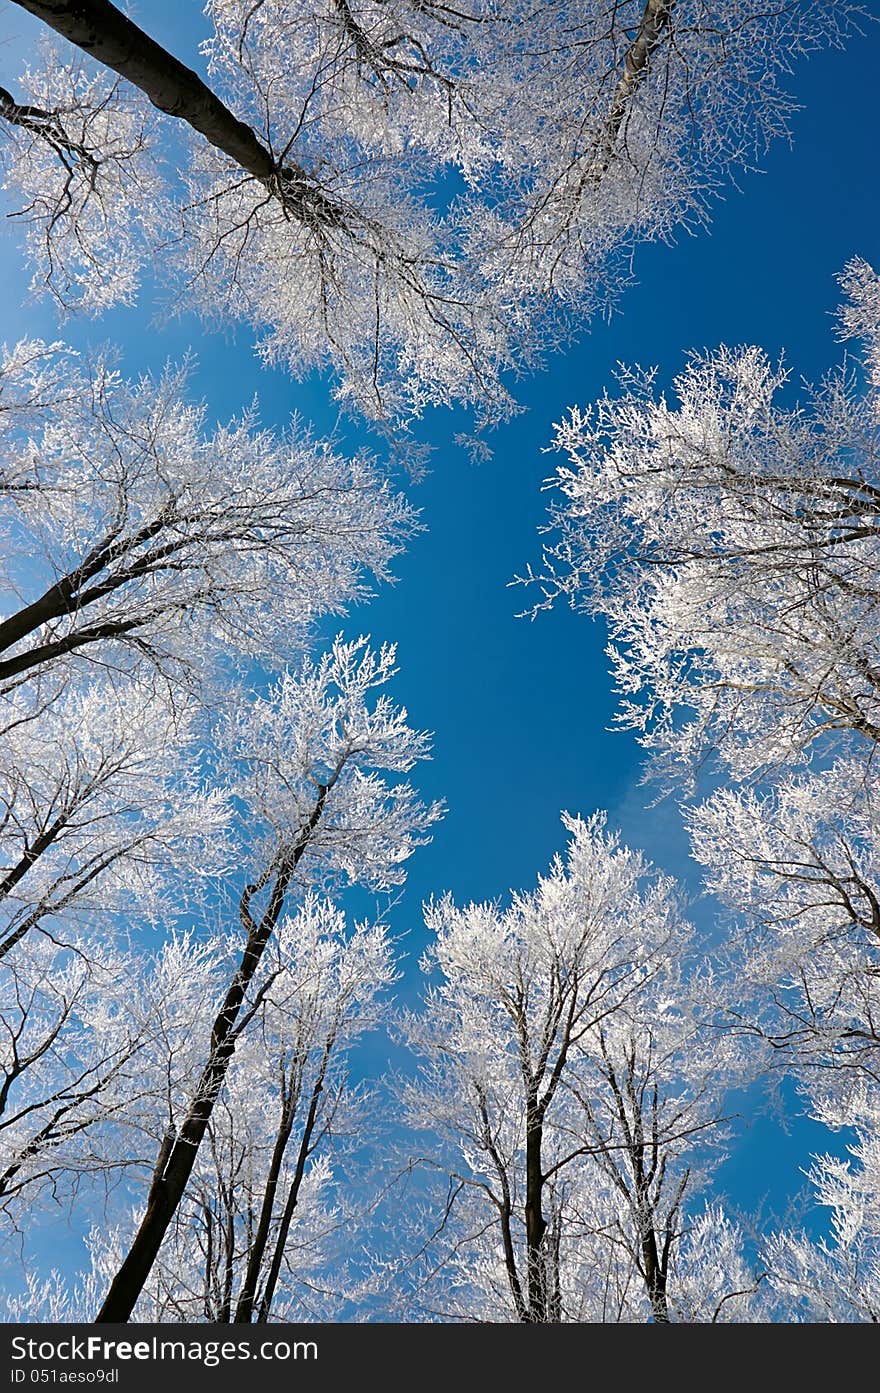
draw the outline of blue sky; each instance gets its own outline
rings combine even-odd
[[[520,391],[527,412],[493,435],[494,459],[477,466],[452,442],[464,423],[449,413],[432,413],[421,433],[435,445],[429,477],[411,491],[426,528],[395,567],[400,581],[350,618],[346,628],[398,643],[401,672],[394,689],[416,725],[435,732],[435,759],[415,775],[424,796],[445,798],[450,812],[429,846],[413,859],[407,888],[392,916],[396,931],[408,935],[407,993],[411,991],[423,938],[419,908],[422,899],[449,889],[458,900],[502,896],[511,888],[527,888],[565,841],[558,814],[607,808],[612,825],[665,869],[688,876],[687,848],[673,806],[645,810],[646,792],[639,786],[640,752],[628,734],[608,732],[614,708],[600,626],[562,607],[531,622],[515,617],[528,597],[507,583],[541,554],[539,538],[548,500],[540,485],[554,465],[544,450],[568,405],[588,403],[612,385],[616,362],[658,364],[663,384],[681,368],[686,350],[756,341],[774,356],[784,349],[795,378],[817,379],[840,355],[832,314],[838,298],[834,276],[854,253],[880,266],[876,83],[866,76],[880,70],[880,27],[872,25],[845,50],[817,54],[798,65],[788,84],[804,108],[793,119],[793,145],[780,144],[715,207],[711,231],[635,251],[634,279],[611,322],[600,322]],[[134,374],[193,348],[199,364],[195,387],[219,416],[229,414],[259,394],[265,423],[282,423],[294,408],[324,431],[337,420],[328,390],[318,381],[299,387],[280,373],[259,368],[246,332],[231,340],[205,333],[189,318],[145,334],[144,305],[92,324],[72,323],[62,330],[75,344],[113,340],[123,348],[123,369]],[[777,1208],[800,1185],[809,1150],[826,1146],[826,1134],[801,1119],[787,1137],[777,1122],[764,1117],[745,1130],[722,1177],[735,1203],[749,1205],[766,1194]],[[59,335],[50,306],[20,306],[22,278],[13,235],[5,228],[0,239],[0,273],[4,287],[0,338],[11,341],[24,332]],[[197,6],[142,0],[134,12],[142,25],[192,65],[203,23]],[[20,51],[37,27],[15,6],[0,4],[0,83],[13,88]],[[366,438],[347,425],[344,436],[352,447]]]

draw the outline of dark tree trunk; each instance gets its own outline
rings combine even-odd
[[[305,1172],[305,1166],[312,1148],[312,1141],[329,1053],[325,1055],[321,1071],[312,1092],[309,1109],[297,1157],[297,1161],[275,1242],[271,1261],[257,1317],[258,1323],[267,1323],[280,1272],[282,1260]],[[252,1301],[247,1319],[251,1318],[253,1306]]]
[[[260,1272],[268,1241],[283,1161],[290,1138],[296,1111],[297,1094],[286,1092],[283,1099],[281,1116],[276,1136],[256,1231],[249,1248],[248,1261],[243,1285],[236,1305],[235,1323],[247,1323],[251,1321]]]
[[[329,781],[320,787],[315,806],[290,853],[279,863],[267,908],[257,925],[250,917],[249,902],[253,895],[267,884],[268,874],[257,884],[246,887],[241,904],[241,919],[250,928],[241,961],[212,1028],[210,1052],[195,1094],[178,1134],[161,1148],[147,1204],[147,1208],[130,1249],[115,1276],[95,1321],[99,1322],[127,1322],[147,1280],[169,1226],[183,1195],[239,1037],[238,1019],[250,984],[281,914],[290,880],[321,818],[328,793],[342,770],[342,760]]]
[[[645,1281],[654,1319],[658,1323],[669,1323],[669,1316],[666,1292],[666,1273],[664,1265],[661,1260],[653,1224],[643,1231],[641,1242]]]
[[[547,1288],[545,1267],[544,1238],[547,1226],[543,1211],[543,1189],[542,1150],[543,1130],[541,1122],[534,1119],[533,1108],[529,1108],[527,1118],[526,1145],[526,1181],[525,1214],[527,1265],[528,1321],[538,1323],[546,1322],[548,1318]]]
[[[480,1087],[476,1086],[484,1145],[496,1168],[502,1196],[499,1216],[507,1275],[518,1320],[528,1321],[528,1311],[517,1266],[516,1254],[512,1228],[513,1204],[509,1177],[504,1163],[493,1140],[485,1095]]]
[[[230,1323],[234,1272],[235,1242],[235,1218],[231,1203],[231,1196],[225,1196],[226,1209],[223,1232],[224,1244],[223,1295],[218,1314],[218,1323]]]
[[[237,1042],[236,1023],[247,992],[280,914],[292,869],[282,869],[275,881],[269,906],[256,931],[249,939],[240,964],[212,1029],[210,1056],[204,1068],[193,1100],[177,1135],[168,1147],[167,1158],[160,1155],[150,1192],[146,1211],[128,1253],[115,1276],[104,1302],[96,1318],[96,1322],[126,1322],[148,1278],[170,1223],[182,1197]]]
[[[58,837],[67,825],[76,808],[75,803],[71,808],[65,809],[63,813],[39,835],[28,844],[25,852],[16,864],[12,866],[0,883],[0,899],[4,899],[20,882],[31,869],[36,862]],[[0,957],[4,956],[6,950],[0,944]]]
[[[17,4],[72,43],[140,89],[161,112],[184,121],[245,170],[263,182],[271,181],[276,173],[275,161],[248,125],[238,120],[197,74],[174,57],[107,0],[13,0]]]
[[[279,198],[288,214],[312,227],[344,227],[350,218],[347,212],[328,198],[303,167],[287,157],[280,164],[247,123],[240,121],[203,80],[148,35],[107,0],[13,0],[17,4],[79,48],[138,88],[159,111],[181,120]]]
[[[0,652],[5,650],[53,620],[75,613],[79,614],[84,607],[109,594],[161,560],[165,549],[131,562],[121,570],[87,589],[88,582],[93,581],[113,563],[135,553],[139,547],[157,537],[173,518],[161,515],[128,537],[120,537],[118,529],[108,534],[89,552],[75,569],[58,580],[39,598],[0,623]],[[179,549],[181,541],[176,536],[169,550]]]

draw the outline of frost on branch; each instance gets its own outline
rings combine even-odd
[[[866,358],[872,387],[880,393],[880,277],[868,263],[860,258],[852,258],[838,279],[849,300],[840,311],[842,337],[860,339],[867,349]],[[880,411],[880,401],[876,407]]]
[[[331,1317],[338,1309],[334,1295],[344,1283],[344,1260],[359,1202],[345,1184],[346,1161],[371,1132],[371,1097],[349,1078],[349,1054],[363,1033],[377,1027],[396,973],[388,934],[381,925],[351,925],[333,904],[309,895],[280,922],[247,998],[255,1013],[236,1050],[185,1194],[137,1313],[139,1319],[230,1321]],[[49,1190],[58,1204],[75,1198],[80,1214],[96,1199],[109,1207],[101,1188],[116,1174],[109,1221],[93,1227],[88,1243],[90,1267],[80,1278],[29,1274],[26,1294],[7,1297],[9,1314],[27,1309],[33,1320],[64,1310],[66,1319],[89,1320],[122,1257],[132,1225],[131,1199],[149,1176],[149,1159],[191,1108],[205,1045],[201,1024],[209,1022],[240,946],[236,934],[221,928],[209,933],[177,932],[155,953],[127,956],[102,966],[44,943],[9,975],[0,1005],[2,1088],[0,1111],[0,1221],[23,1226],[25,1205]],[[19,1279],[10,1271],[5,1282],[13,1290]]]
[[[105,1182],[124,1153],[112,1139],[127,1111],[137,1104],[141,1090],[140,1055],[145,1039],[139,1010],[135,955],[109,951],[104,943],[98,961],[86,951],[72,951],[64,945],[42,938],[30,944],[28,953],[5,960],[0,978],[0,1225],[4,1229],[5,1248],[39,1198],[68,1204],[79,1188],[89,1189],[89,1176]]]
[[[406,709],[396,706],[382,689],[396,671],[395,647],[387,644],[374,651],[363,638],[347,642],[340,636],[318,662],[306,659],[298,671],[284,674],[266,697],[245,701],[226,721],[220,736],[234,766],[230,785],[266,853],[280,861],[304,839],[298,873],[321,880],[328,876],[384,888],[403,882],[403,863],[425,839],[429,828],[442,813],[441,805],[422,805],[407,782],[386,779],[381,771],[395,775],[404,774],[429,753],[429,736],[408,726]],[[321,813],[311,826],[318,799]]]
[[[660,771],[691,778],[714,757],[737,778],[804,758],[820,737],[826,750],[876,742],[880,729],[880,588],[880,488],[876,473],[878,419],[874,389],[863,393],[846,367],[830,375],[805,407],[790,409],[777,400],[787,376],[757,348],[725,349],[693,360],[674,383],[675,402],[655,398],[652,374],[625,374],[620,396],[607,396],[589,411],[573,410],[557,431],[556,444],[569,458],[553,479],[563,498],[552,516],[558,539],[547,550],[546,595],[561,594],[608,620],[612,663],[623,700],[620,717],[655,754]]]
[[[294,421],[286,435],[260,428],[254,411],[211,431],[203,407],[188,398],[186,369],[168,369],[160,379],[124,380],[105,356],[82,360],[64,347],[25,341],[6,353],[0,374],[4,452],[0,490],[6,544],[3,571],[6,615],[0,624],[0,681],[15,687],[24,673],[39,683],[46,673],[81,671],[85,661],[113,671],[158,670],[173,680],[192,672],[206,677],[220,655],[243,654],[271,662],[288,658],[316,615],[339,610],[367,593],[366,573],[383,579],[414,519],[373,460],[362,454],[348,460]]]
[[[223,322],[246,321],[258,331],[264,353],[297,373],[330,368],[340,396],[388,427],[434,403],[468,403],[482,422],[513,409],[504,377],[537,361],[542,345],[569,331],[626,280],[625,253],[635,243],[701,220],[729,170],[751,165],[771,139],[786,133],[793,104],[781,85],[795,59],[821,45],[842,42],[860,7],[808,0],[767,8],[749,0],[629,0],[613,5],[556,0],[450,6],[423,0],[259,0],[209,0],[210,35],[203,46],[209,86],[109,6],[103,19],[125,29],[124,51],[70,8],[41,15],[57,32],[117,66],[135,86],[98,76],[91,60],[53,57],[51,71],[31,73],[18,103],[10,94],[3,112],[11,134],[9,184],[22,193],[41,276],[61,300],[95,308],[132,294],[138,261],[161,258],[178,280],[174,297]],[[163,165],[180,167],[164,198],[157,195]],[[157,125],[148,102],[179,119]]]
[[[822,1120],[837,1128],[844,1122],[855,1128],[855,1139],[848,1147],[846,1157],[827,1155],[815,1157],[809,1175],[818,1203],[831,1211],[831,1235],[813,1242],[804,1234],[781,1231],[765,1244],[765,1256],[772,1283],[786,1318],[837,1323],[867,1322],[876,1324],[880,1317],[880,1096],[875,1081],[863,1089],[843,1118],[826,1108]]]
[[[142,263],[167,227],[167,196],[161,167],[159,117],[137,90],[88,63],[73,60],[55,45],[45,47],[39,66],[26,68],[13,94],[0,87],[0,134],[3,138],[4,181],[13,217],[24,229],[29,262],[35,267],[31,288],[48,291],[63,310],[79,310],[96,316],[114,304],[135,302]]]
[[[571,843],[533,892],[515,895],[507,910],[491,903],[457,908],[449,896],[428,906],[425,919],[434,937],[423,966],[435,977],[423,1013],[404,1016],[405,1035],[423,1063],[416,1081],[400,1084],[408,1121],[425,1135],[407,1169],[436,1175],[438,1188],[425,1210],[410,1300],[423,1315],[472,1320],[568,1321],[677,1319],[710,1319],[728,1284],[696,1298],[696,1278],[677,1286],[681,1238],[688,1230],[687,1207],[723,1137],[720,1095],[739,1067],[736,1048],[703,1026],[720,991],[690,957],[690,926],[681,918],[674,885],[605,831],[603,818],[565,820]],[[682,1250],[682,1271],[696,1259]]]
[[[179,704],[174,712],[148,694],[117,691],[112,684],[93,682],[85,691],[72,686],[41,710],[20,693],[4,707],[0,764],[0,959],[35,930],[74,936],[96,916],[116,916],[141,926],[182,910],[187,901],[198,896],[198,886],[223,868],[229,855],[226,832],[230,816],[224,791],[205,787],[195,768],[196,709]]]
[[[773,1043],[773,1052],[814,1099],[823,1089],[832,1089],[841,1109],[880,1069],[880,849],[877,800],[873,783],[857,760],[839,761],[820,772],[789,774],[768,791],[720,790],[689,814],[694,855],[706,872],[706,883],[737,916],[742,928],[735,938],[743,996],[739,1006],[740,1028]]]

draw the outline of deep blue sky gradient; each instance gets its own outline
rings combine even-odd
[[[696,887],[675,808],[645,809],[648,794],[639,784],[641,754],[629,734],[608,732],[614,709],[601,626],[561,607],[530,622],[516,617],[529,598],[508,581],[540,557],[539,529],[546,519],[547,496],[540,488],[555,461],[543,452],[568,405],[588,403],[612,385],[617,362],[659,364],[662,384],[680,370],[687,350],[756,341],[773,356],[784,350],[794,376],[815,380],[841,355],[832,314],[839,298],[834,276],[855,253],[880,266],[877,128],[880,27],[868,24],[866,37],[799,63],[789,83],[804,108],[793,120],[793,146],[780,144],[715,207],[711,231],[637,249],[633,261],[635,279],[610,322],[600,322],[520,391],[528,411],[493,436],[494,459],[475,466],[453,440],[465,421],[438,411],[426,418],[421,434],[435,445],[430,475],[410,493],[426,528],[396,565],[399,582],[349,619],[346,630],[398,642],[401,673],[394,688],[417,726],[435,731],[435,757],[414,776],[425,796],[445,798],[450,810],[430,846],[413,857],[408,884],[391,918],[409,956],[402,994],[412,1000],[417,988],[416,962],[425,940],[419,907],[423,899],[450,889],[458,900],[495,897],[530,885],[564,843],[559,809],[586,814],[603,807],[627,841]],[[264,422],[281,424],[294,408],[323,431],[334,427],[337,413],[324,383],[293,384],[283,373],[260,368],[246,331],[231,339],[206,333],[189,317],[146,332],[147,307],[110,313],[98,324],[70,323],[61,330],[75,345],[113,340],[122,346],[126,373],[155,369],[192,347],[199,363],[194,389],[224,418],[259,395]],[[750,1207],[762,1200],[780,1212],[812,1150],[827,1148],[828,1134],[801,1118],[793,1100],[789,1132],[769,1116],[748,1121],[719,1180],[736,1205]],[[4,288],[0,337],[10,342],[24,333],[59,336],[50,305],[20,307],[23,271],[8,227],[0,244]],[[141,0],[134,17],[186,62],[196,66],[196,43],[205,26],[197,5]],[[18,8],[0,4],[2,83],[14,89],[18,53],[36,27]],[[351,447],[369,439],[348,422],[343,431]],[[374,1065],[380,1069],[388,1045],[376,1041]],[[710,907],[702,906],[698,920],[710,924]]]

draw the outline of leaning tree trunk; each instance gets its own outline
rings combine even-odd
[[[114,1278],[104,1302],[96,1317],[97,1322],[127,1322],[147,1281],[167,1231],[182,1198],[243,1026],[237,1024],[248,990],[279,919],[290,881],[320,820],[328,792],[341,772],[341,762],[330,780],[320,787],[314,810],[288,854],[279,861],[268,905],[258,924],[250,918],[249,901],[268,882],[268,871],[260,883],[246,887],[241,904],[241,918],[249,927],[245,950],[212,1029],[209,1057],[202,1072],[196,1092],[179,1131],[162,1142],[145,1213],[129,1250]]]
[[[201,1075],[195,1094],[179,1131],[163,1143],[156,1166],[145,1213],[128,1253],[115,1276],[104,1302],[96,1318],[97,1322],[123,1322],[128,1320],[149,1276],[163,1240],[183,1195],[237,1043],[237,1021],[249,987],[279,917],[293,867],[283,869],[276,879],[269,906],[255,933],[249,937],[241,962],[212,1029],[210,1055]]]
[[[279,163],[247,123],[241,121],[192,69],[188,68],[107,0],[12,0],[56,32],[142,91],[153,105],[165,114],[183,121],[280,199],[288,213],[311,226],[340,227],[345,223],[345,213],[325,195],[303,167],[288,158]]]
[[[107,0],[13,0],[73,44],[139,88],[157,109],[184,121],[256,178],[269,181],[275,173],[275,162],[249,126],[239,120],[193,70],[186,67]]]
[[[607,173],[613,161],[625,116],[638,90],[647,77],[650,61],[671,23],[676,0],[646,0],[644,12],[635,36],[625,54],[621,74],[603,130],[599,150],[590,163],[581,180],[579,193],[589,184],[598,185]]]

